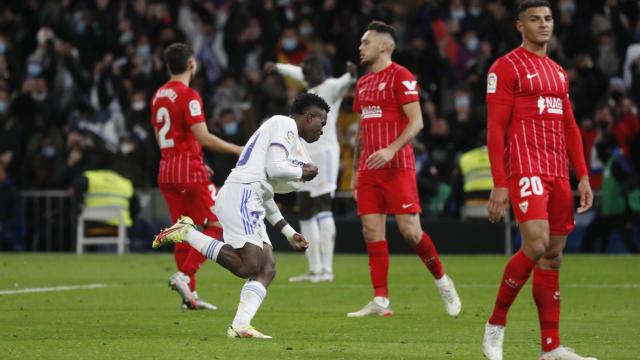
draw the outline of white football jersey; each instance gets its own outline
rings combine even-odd
[[[269,178],[266,171],[267,153],[271,146],[276,146],[282,148],[286,155],[287,163],[300,168],[310,160],[302,144],[295,120],[287,116],[275,115],[264,122],[254,133],[250,138],[244,148],[235,167],[231,172],[225,182],[232,183],[245,183],[260,182],[264,190],[273,193],[275,188],[278,193],[295,191],[295,188],[283,187],[282,181]]]

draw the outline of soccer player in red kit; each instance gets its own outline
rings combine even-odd
[[[586,359],[560,344],[559,333],[560,307],[559,270],[567,237],[574,227],[572,190],[570,186],[568,169],[570,161],[579,181],[580,206],[577,211],[581,214],[591,208],[593,196],[589,183],[580,133],[573,115],[568,94],[569,80],[564,69],[547,56],[547,46],[553,31],[553,20],[550,4],[543,0],[524,0],[518,7],[517,29],[522,33],[523,44],[500,58],[492,66],[487,77],[488,148],[494,185],[488,204],[489,220],[496,223],[507,211],[510,200],[522,234],[522,247],[508,262],[504,271],[493,313],[486,324],[483,342],[483,354],[490,360],[503,359],[502,346],[508,310],[533,271],[533,297],[536,303],[541,331],[542,359]]]
[[[415,160],[411,140],[423,127],[417,82],[411,72],[390,60],[395,46],[396,37],[394,28],[384,23],[375,21],[368,25],[368,29],[361,39],[359,50],[362,64],[369,66],[372,70],[357,81],[353,108],[360,116],[360,138],[356,160],[357,171],[354,189],[358,213],[362,220],[363,232],[369,257],[370,276],[374,290],[374,298],[362,310],[346,314],[350,317],[377,316],[388,316],[393,315],[388,297],[387,279],[388,275],[389,255],[385,231],[387,215],[394,214],[401,235],[415,251],[434,277],[448,313],[455,317],[461,312],[461,303],[452,281],[445,273],[432,240],[421,228],[419,214],[421,210],[416,181]]]
[[[202,146],[214,152],[240,154],[242,147],[227,142],[209,133],[206,126],[201,96],[188,85],[196,73],[197,64],[192,50],[187,44],[176,43],[167,47],[164,53],[164,59],[171,76],[170,80],[156,91],[152,99],[152,123],[156,131],[156,136],[161,152],[158,180],[159,187],[167,203],[173,222],[182,216],[190,216],[195,223],[204,227],[203,232],[217,239],[222,238],[222,229],[213,210],[215,202],[216,189],[209,179],[209,169],[203,162]],[[181,295],[183,306],[189,309],[206,309],[215,310],[216,307],[200,299],[197,294],[195,274],[201,265],[207,258],[186,243],[177,243],[174,248],[175,260],[179,271],[170,278],[169,285]]]

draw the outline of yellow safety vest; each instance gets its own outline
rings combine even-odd
[[[473,149],[463,154],[460,159],[460,166],[464,179],[464,185],[463,189],[465,193],[477,191],[490,191],[493,187],[493,183],[489,158],[487,149],[485,146]]]
[[[110,170],[92,170],[83,172],[88,181],[88,188],[85,197],[84,206],[88,208],[92,207],[111,206],[122,206],[125,224],[128,228],[132,225],[132,221],[129,210],[129,202],[134,193],[133,186],[131,181]],[[106,224],[114,225],[118,225],[118,218],[105,220]]]

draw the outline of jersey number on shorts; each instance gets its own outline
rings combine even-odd
[[[520,197],[523,198],[527,197],[533,194],[536,195],[543,195],[544,189],[540,177],[536,176],[529,177],[522,177],[519,181],[520,193]]]
[[[156,121],[163,124],[161,128],[158,133],[159,137],[159,145],[161,149],[174,147],[174,140],[166,137],[166,136],[170,129],[171,122],[168,110],[164,107],[160,107],[157,112]]]

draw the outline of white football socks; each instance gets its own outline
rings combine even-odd
[[[250,326],[252,318],[254,317],[262,302],[266,296],[268,290],[258,281],[249,280],[243,285],[240,295],[240,300],[235,317],[232,323],[232,327],[235,329],[239,329],[245,327]]]
[[[195,229],[190,229],[185,236],[185,240],[194,248],[202,254],[216,262],[219,253],[221,249],[225,245],[224,243],[206,235]]]
[[[305,253],[307,257],[310,271],[315,274],[321,274],[322,266],[320,254],[320,246],[319,242],[320,234],[320,230],[316,218],[314,217],[304,220],[300,220],[300,226],[301,234],[309,241],[309,245]]]
[[[319,230],[321,235],[319,240],[320,248],[320,255],[322,266],[322,271],[326,273],[333,274],[333,257],[335,244],[336,228],[332,212],[328,211],[324,211],[319,213],[316,217],[319,226]]]

